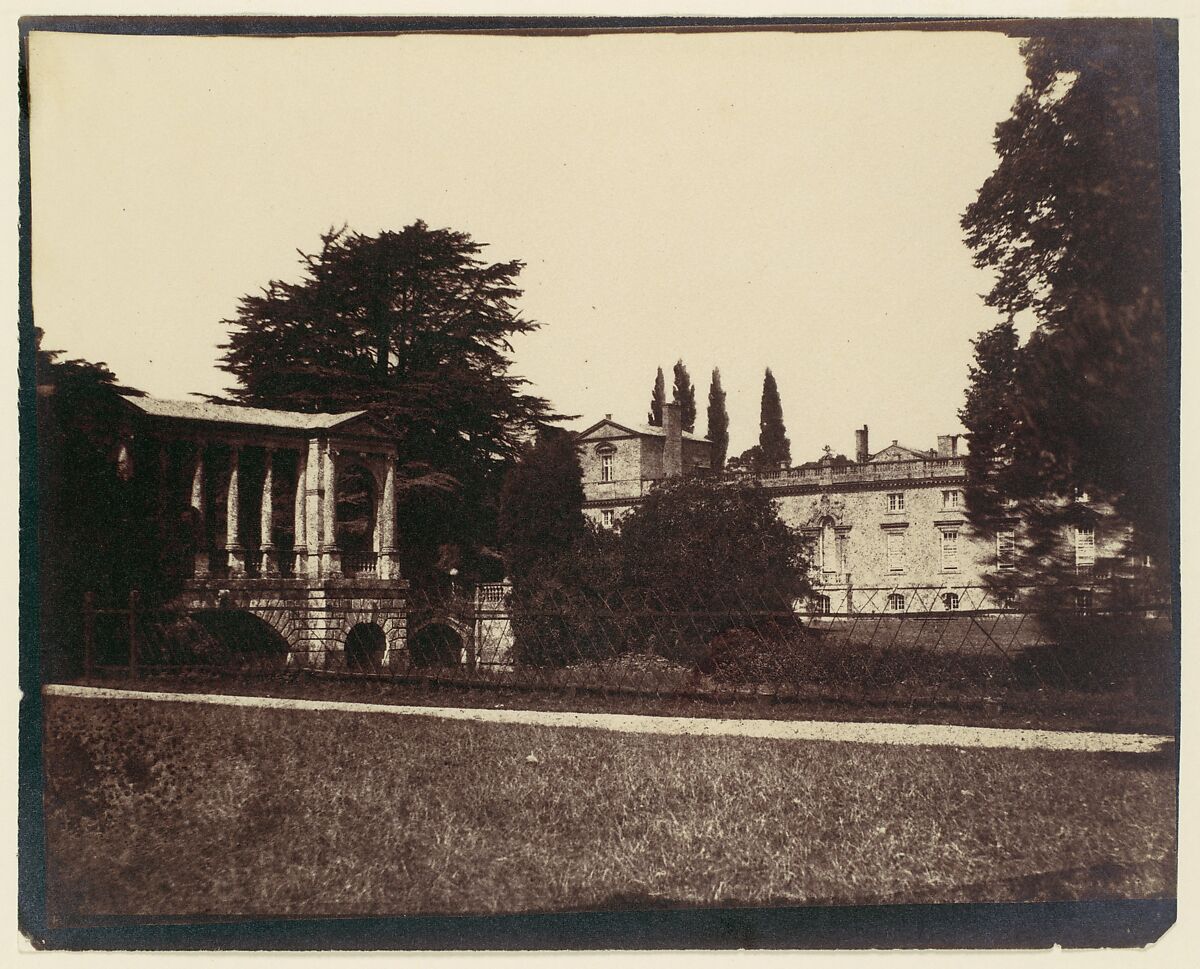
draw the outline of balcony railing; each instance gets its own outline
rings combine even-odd
[[[868,464],[837,467],[795,468],[774,471],[734,472],[724,475],[728,480],[757,480],[763,487],[786,487],[793,484],[829,482],[856,482],[960,476],[965,472],[965,460],[961,457],[904,461],[884,461]]]
[[[373,576],[378,574],[379,554],[373,551],[353,551],[342,553],[342,572],[346,575],[369,575]]]

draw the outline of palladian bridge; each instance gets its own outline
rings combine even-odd
[[[117,456],[118,472],[132,477],[134,456],[157,455],[156,486],[160,510],[178,503],[182,514],[164,516],[167,521],[179,521],[191,573],[176,604],[190,610],[232,609],[248,612],[270,625],[287,645],[289,665],[309,667],[356,665],[396,670],[407,667],[407,583],[400,575],[396,532],[396,448],[382,426],[363,411],[335,414],[310,414],[228,405],[143,398],[127,398],[130,419]]]

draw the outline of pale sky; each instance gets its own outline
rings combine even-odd
[[[731,418],[731,455],[755,443],[763,367],[776,373],[795,462],[816,458],[824,444],[852,455],[854,428],[868,423],[875,451],[891,441],[932,448],[937,434],[956,432],[973,336],[1000,318],[981,303],[991,275],[974,269],[957,221],[996,163],[991,137],[1025,81],[1017,42],[995,32],[649,34],[578,37],[182,38],[32,34],[30,59],[35,319],[51,348],[110,364],[121,380],[161,397],[223,392],[230,381],[215,365],[239,297],[277,278],[298,278],[297,249],[315,250],[322,230],[344,224],[369,234],[421,220],[471,233],[491,260],[523,259],[523,313],[545,325],[517,344],[513,369],[581,427],[611,412],[618,420],[643,421],[656,368],[683,358],[696,384],[702,434],[710,369],[720,365]]]

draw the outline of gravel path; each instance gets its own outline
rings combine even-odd
[[[724,736],[811,741],[845,741],[858,743],[1123,753],[1153,753],[1174,744],[1172,736],[1072,731],[1009,729],[951,725],[664,717],[643,715],[538,711],[532,710],[410,706],[268,697],[155,692],[68,685],[46,685],[44,695],[100,699],[128,699],[315,711],[334,711],[432,717],[470,721],[611,730],[625,732],[676,735]]]

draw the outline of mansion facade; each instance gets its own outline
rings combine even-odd
[[[783,521],[808,537],[816,611],[832,613],[938,611],[984,607],[987,600],[982,586],[987,575],[1015,570],[1020,524],[1016,521],[993,538],[975,534],[965,515],[966,458],[958,452],[958,435],[940,435],[936,449],[918,450],[892,442],[879,451],[870,451],[867,426],[856,430],[855,459],[833,455],[828,447],[820,460],[772,471],[728,473],[727,478],[755,480],[773,495]],[[664,404],[662,427],[618,423],[610,415],[577,434],[583,477],[586,516],[609,528],[634,507],[657,481],[673,475],[709,471],[710,442],[680,430],[677,404]],[[1100,554],[1119,551],[1127,536],[1116,524],[1108,536],[1102,527],[1072,529],[1076,567],[1086,573]]]

